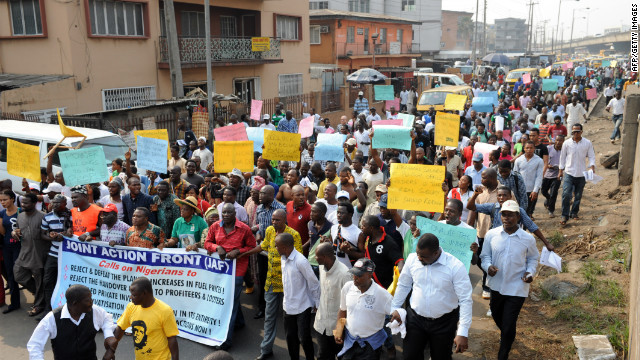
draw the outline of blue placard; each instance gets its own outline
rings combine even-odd
[[[142,169],[153,171],[162,174],[167,174],[167,161],[166,156],[168,145],[168,141],[161,139],[149,138],[141,136],[137,136],[137,166]]]
[[[66,185],[70,187],[78,185],[83,185],[103,182],[109,180],[109,176],[104,152],[102,146],[92,146],[74,150],[60,152],[59,157]]]
[[[471,109],[476,111],[477,112],[493,112],[493,99],[489,97],[475,97],[474,99],[473,97]]]
[[[254,152],[257,152],[262,153],[262,147],[264,143],[264,132],[265,128],[253,127],[247,127],[246,130],[248,138],[249,141],[253,141],[254,147]]]
[[[565,83],[565,77],[561,75],[552,75],[551,78],[557,80],[558,87],[564,87]]]
[[[315,146],[314,160],[343,162],[345,159],[344,149],[343,145],[346,139],[346,135],[340,134],[318,134],[317,142]]]
[[[411,138],[410,134],[411,128],[402,126],[388,125],[380,125],[375,127],[374,135],[372,145],[374,149],[387,148],[409,150],[411,149]]]
[[[393,100],[395,99],[394,90],[393,86],[391,85],[374,85],[375,99],[376,101],[383,100]]]
[[[488,97],[492,99],[492,104],[497,107],[499,104],[498,96],[497,91],[480,91],[482,92],[478,92],[476,96],[479,97]]]
[[[460,260],[469,272],[473,253],[470,249],[471,244],[475,242],[477,233],[475,229],[470,229],[438,222],[417,215],[416,220],[416,224],[419,229],[421,235],[429,233],[434,234],[438,239],[443,250]],[[413,253],[416,249],[411,249]]]
[[[575,68],[574,73],[575,76],[586,76],[586,72],[587,68],[583,66]]]
[[[543,83],[542,90],[545,91],[557,91],[558,87],[558,83],[556,79],[543,79]]]

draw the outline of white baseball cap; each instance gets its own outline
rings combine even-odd
[[[508,211],[509,212],[515,212],[519,213],[520,212],[520,208],[517,202],[513,200],[506,200],[502,205],[500,212]]]
[[[336,196],[336,199],[338,199],[342,197],[346,197],[348,200],[350,197],[350,196],[348,192],[344,190],[340,191],[339,191]]]
[[[62,193],[63,189],[63,186],[60,184],[56,182],[53,182],[48,185],[48,187],[42,192],[44,193],[48,193],[53,192],[58,193]]]

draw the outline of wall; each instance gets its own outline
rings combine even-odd
[[[329,26],[329,33],[320,33],[320,44],[310,44],[310,63],[331,64],[335,64],[337,60],[336,56],[335,33],[337,26],[337,20],[310,20],[310,25]],[[346,39],[346,35],[344,34],[342,39]]]
[[[441,41],[445,45],[439,49],[442,50],[470,50],[473,42],[473,33],[468,36],[462,36],[462,38],[458,38],[458,24],[459,18],[472,16],[472,13],[451,11],[442,11],[442,23],[441,28],[442,32]],[[458,41],[462,43],[460,47]]]

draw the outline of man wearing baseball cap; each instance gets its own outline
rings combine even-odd
[[[129,228],[129,225],[118,219],[118,210],[116,204],[108,203],[102,210],[100,214],[100,219],[102,220],[102,224],[100,228],[100,240],[107,243],[111,246],[120,245],[124,245],[126,232]]]
[[[469,175],[472,179],[473,189],[477,188],[478,186],[482,184],[482,173],[486,168],[483,163],[483,154],[479,152],[473,153],[472,160],[473,166],[467,167],[463,175]]]
[[[48,185],[48,187],[42,192],[47,196],[44,196],[44,203],[48,205],[54,199],[56,195],[64,193],[63,192],[63,186],[57,182],[53,182]],[[71,210],[73,206],[72,203],[71,198],[64,196],[68,199],[66,205],[67,209]]]
[[[367,112],[369,108],[369,104],[368,99],[364,98],[364,94],[363,91],[359,91],[358,96],[354,103],[354,111],[356,111],[360,114],[361,113],[365,113]]]
[[[502,205],[500,212],[503,226],[491,230],[486,233],[481,254],[482,267],[488,274],[488,285],[491,289],[490,307],[493,319],[501,332],[500,339],[499,360],[507,359],[516,335],[516,324],[519,313],[529,292],[529,288],[535,274],[539,258],[539,254],[534,237],[520,228],[518,224],[520,219],[520,206],[514,200],[507,200]]]
[[[263,117],[263,123],[259,125],[259,128],[264,128],[266,129],[275,131],[276,129],[276,128],[271,122],[271,116],[268,114],[264,114]]]
[[[358,359],[380,359],[383,344],[387,338],[387,334],[383,328],[386,316],[391,314],[391,303],[393,298],[388,291],[377,284],[372,280],[375,267],[373,261],[366,258],[360,258],[349,271],[353,276],[353,280],[346,283],[342,289],[340,299],[340,309],[338,315],[338,325],[334,333],[337,344],[344,344],[338,356],[345,360]],[[340,331],[342,323],[344,327],[344,332]]]

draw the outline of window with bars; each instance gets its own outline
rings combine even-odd
[[[346,42],[349,43],[355,43],[355,27],[351,26],[347,27],[347,38]]]
[[[416,9],[416,8],[415,4],[416,0],[402,0],[402,11],[415,11]]]
[[[370,0],[349,0],[349,11],[354,12],[358,12],[369,13],[370,11]]]
[[[397,34],[396,41],[401,43],[403,42],[403,38],[404,30],[402,29],[397,29]]]
[[[309,5],[309,9],[311,10],[322,9],[328,9],[328,1],[310,1]]]
[[[385,44],[387,41],[387,28],[381,28],[380,32],[379,43],[381,44]]]
[[[310,44],[321,44],[321,39],[320,26],[310,26]]]
[[[155,86],[142,86],[140,87],[129,87],[123,88],[103,89],[102,94],[103,110],[107,111],[110,110],[120,109],[138,106],[150,105],[155,98],[156,100],[156,91]]]
[[[299,95],[303,93],[303,78],[302,74],[283,74],[279,76],[279,96],[282,97],[288,96]]]
[[[91,24],[91,33],[94,35],[117,36],[145,36],[144,12],[144,4],[127,1],[101,0],[89,0],[89,9]]]
[[[289,16],[277,15],[276,20],[276,33],[278,38],[285,40],[300,40],[299,27],[300,22],[300,18],[296,17]]]
[[[181,36],[188,37],[205,37],[205,25],[204,12],[186,11],[181,11]]]
[[[40,0],[10,0],[9,2],[11,15],[12,31],[14,36],[41,35],[43,34],[41,14],[40,4]]]
[[[237,36],[237,32],[236,17],[232,16],[220,16],[221,36],[224,37],[235,37]]]

